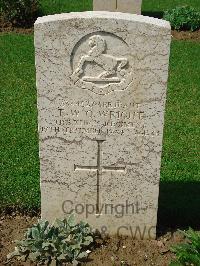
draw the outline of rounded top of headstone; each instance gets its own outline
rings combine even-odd
[[[87,19],[91,18],[93,19],[95,18],[100,19],[98,18],[105,19],[109,19],[124,20],[132,22],[137,22],[149,24],[162,28],[171,29],[170,23],[169,22],[164,20],[146,16],[132,14],[126,13],[117,12],[99,11],[88,11],[86,12],[77,12],[65,13],[40,17],[36,20],[35,25],[52,22],[65,20],[76,19]]]

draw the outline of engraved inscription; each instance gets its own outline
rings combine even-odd
[[[147,114],[144,110],[144,106],[140,104],[131,101],[124,103],[120,101],[116,101],[111,102],[107,101],[92,101],[88,100],[76,101],[67,101],[62,101],[62,107],[58,106],[55,115],[50,123],[44,122],[40,127],[40,132],[48,133],[53,134],[53,133],[68,134],[74,134],[101,135],[106,136],[115,134],[116,135],[124,135],[124,133],[128,131],[132,135],[155,137],[153,136],[159,136],[161,132],[156,130],[153,126],[149,129],[145,124],[145,119],[147,119]]]

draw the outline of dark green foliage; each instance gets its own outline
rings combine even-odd
[[[180,244],[172,247],[171,250],[173,252],[176,254],[177,260],[171,263],[170,266],[188,266],[192,265],[196,266],[200,265],[200,233],[196,232],[192,229],[191,228],[187,231],[180,231],[185,235],[186,239],[186,243]]]
[[[172,29],[179,30],[189,30],[194,31],[200,28],[200,12],[191,7],[187,6],[182,6],[184,7],[177,7],[173,9],[165,11],[164,14],[164,19],[170,22]]]
[[[13,25],[16,26],[20,26],[27,27],[32,26],[36,19],[39,14],[39,0],[0,0],[0,9],[2,13],[5,20],[9,22]]]
[[[45,265],[49,265],[53,262],[57,265],[61,265],[65,262],[70,262],[74,265],[78,265],[78,262],[87,257],[90,251],[87,249],[93,241],[93,234],[90,226],[82,221],[78,224],[76,223],[73,215],[67,219],[61,220],[56,220],[55,224],[50,225],[48,221],[44,221],[40,220],[37,224],[33,225],[33,227],[29,228],[25,235],[25,239],[21,241],[16,241],[16,246],[15,251],[7,256],[8,261],[15,257],[19,260],[25,261],[28,259],[39,264],[44,263]]]
[[[142,8],[143,14],[145,13],[151,16],[158,17],[163,17],[163,11],[170,9],[176,8],[178,6],[187,6],[185,5],[191,6],[195,8],[200,11],[200,1],[198,0],[150,0],[143,0],[142,3]],[[41,0],[43,1],[45,0]]]

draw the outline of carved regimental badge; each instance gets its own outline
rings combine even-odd
[[[90,34],[84,37],[77,43],[72,52],[71,57],[71,63],[72,73],[71,78],[74,84],[80,88],[89,90],[97,94],[101,95],[105,95],[113,91],[120,91],[125,90],[132,81],[131,72],[131,68],[130,61],[128,57],[129,52],[129,48],[125,41],[113,34],[104,32],[98,32],[96,33]]]

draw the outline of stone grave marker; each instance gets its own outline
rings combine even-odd
[[[58,217],[64,217],[74,211],[77,220],[86,220],[95,228],[106,233],[128,235],[138,238],[155,238],[156,230],[161,158],[165,104],[167,84],[171,33],[169,23],[158,19],[128,14],[109,12],[84,12],[55,15],[38,18],[35,24],[35,42],[38,108],[41,184],[41,204],[42,218],[52,221]]]
[[[140,15],[141,13],[142,0],[93,0],[93,10],[96,11],[105,11],[120,12],[131,13]]]

